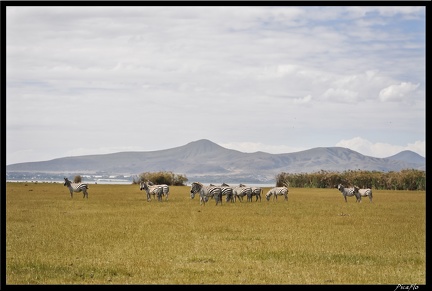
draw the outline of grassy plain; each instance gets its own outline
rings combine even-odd
[[[138,185],[90,185],[88,201],[79,192],[71,199],[67,188],[59,183],[6,183],[6,285],[23,284],[256,284],[426,284],[426,216],[425,191],[374,191],[374,203],[365,199],[357,205],[354,197],[349,197],[347,204],[337,189],[290,188],[288,203],[279,197],[277,201],[266,201],[263,194],[263,202],[224,203],[215,207],[215,201],[211,200],[204,206],[200,206],[198,197],[191,201],[189,194],[190,187],[170,187],[170,200],[161,202],[154,200],[148,203]]]

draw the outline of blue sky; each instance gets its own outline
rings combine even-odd
[[[411,150],[425,157],[425,6],[326,6],[175,7],[61,7],[37,7],[7,6],[6,11],[6,164],[48,160],[61,157],[129,151],[151,151],[176,147],[204,138],[228,148],[248,152],[288,153],[319,147],[344,146],[368,156],[387,157],[404,150]]]

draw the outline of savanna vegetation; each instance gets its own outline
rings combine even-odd
[[[291,173],[282,172],[276,176],[276,182],[277,186],[288,185],[292,187],[319,188],[334,188],[340,183],[346,186],[358,186],[361,188],[367,188],[385,190],[426,190],[426,172],[413,169],[408,169],[397,172],[363,171],[361,170],[356,171],[350,170],[342,172],[335,172],[322,170],[318,172],[310,173]]]
[[[138,184],[141,182],[145,181],[149,181],[153,183],[154,184],[164,184],[172,186],[184,186],[185,184],[188,180],[185,175],[180,174],[176,174],[170,171],[160,171],[158,172],[144,172],[138,175],[137,179],[133,179],[133,184]]]
[[[396,286],[400,284],[426,284],[426,214],[425,191],[387,190],[374,190],[374,202],[355,203],[355,198],[351,197],[346,204],[338,189],[289,187],[289,200],[226,203],[216,206],[214,199],[200,207],[198,198],[190,199],[190,186],[171,186],[169,200],[147,202],[145,195],[138,185],[89,185],[89,198],[84,200],[80,194],[70,198],[68,189],[61,183],[6,183],[6,246],[5,257],[6,285],[27,284],[275,284],[316,284],[388,284]],[[270,189],[264,187],[264,194]]]
[[[420,190],[424,191],[426,188],[426,172],[413,169],[406,169],[398,172],[364,171],[360,170],[355,171],[351,170],[340,172],[322,170],[317,172],[309,173],[292,173],[282,172],[276,175],[275,179],[277,187],[289,185],[289,187],[306,188],[335,188],[339,183],[348,186],[358,186],[361,188],[367,188],[385,190]],[[137,179],[133,179],[133,184],[138,184],[142,181],[149,181],[155,184],[163,184],[179,186],[184,186],[188,179],[185,175],[175,173],[168,171],[160,171],[158,172],[144,172],[138,175]],[[76,176],[75,179],[81,176]]]

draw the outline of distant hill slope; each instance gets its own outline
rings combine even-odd
[[[387,158],[391,160],[406,162],[411,163],[425,164],[425,158],[418,154],[414,152],[407,150],[406,150],[394,155]]]
[[[347,148],[337,147],[320,147],[298,152],[281,154],[271,154],[263,152],[247,153],[224,148],[208,140],[203,139],[178,147],[158,151],[136,152],[123,152],[108,154],[67,157],[45,161],[13,164],[6,166],[6,172],[76,173],[84,174],[95,173],[101,173],[135,175],[145,172],[166,171],[186,175],[189,180],[194,179],[229,182],[241,180],[245,182],[252,181],[265,183],[274,180],[275,176],[281,172],[296,173],[308,173],[322,170],[333,171],[357,170],[398,171],[405,169],[412,169],[425,170],[425,159],[412,151],[405,151],[387,158],[376,158],[363,155]]]

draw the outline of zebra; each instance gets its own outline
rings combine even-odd
[[[241,184],[238,186],[233,188],[233,192],[234,200],[237,200],[237,197],[241,203],[245,194],[247,197],[247,201],[249,201],[252,199],[248,199],[251,197],[252,193],[252,189],[253,188],[242,185],[244,186],[239,186],[243,184]]]
[[[255,202],[256,201],[258,201],[258,198],[261,202],[261,198],[262,188],[258,187],[251,187],[251,194],[250,198],[248,195],[248,201],[250,201],[252,200],[252,196],[255,196],[256,198]],[[246,185],[242,184],[238,185],[241,187],[246,187]]]
[[[200,205],[205,205],[209,198],[213,198],[214,197],[216,201],[216,206],[220,202],[222,206],[222,194],[221,187],[215,186],[205,186],[202,184],[198,182],[193,182],[191,185],[190,195],[192,200],[194,198],[196,193],[199,193],[200,197]]]
[[[372,189],[369,188],[361,189],[358,187],[354,186],[354,187],[358,193],[359,193],[361,197],[369,197],[370,204],[372,201]]]
[[[347,201],[347,196],[350,197],[355,196],[356,198],[356,202],[361,202],[361,197],[358,190],[360,189],[356,187],[352,188],[345,188],[342,184],[338,184],[337,188],[342,194],[345,200],[346,203]]]
[[[165,184],[159,184],[155,186],[161,186],[163,189],[163,195],[166,197],[165,200],[168,200],[169,190],[169,186]],[[152,186],[154,185],[153,183],[149,181],[148,184],[148,185]]]
[[[70,192],[71,198],[73,198],[73,192],[83,192],[83,198],[87,198],[88,200],[88,194],[87,189],[89,188],[88,185],[89,184],[81,183],[72,183],[68,178],[64,177],[64,186],[67,186]]]
[[[226,202],[230,201],[233,202],[234,202],[233,192],[233,188],[228,185],[229,184],[224,183],[220,185],[221,191],[221,196],[226,196]],[[216,185],[210,184],[210,186],[214,186]]]
[[[164,188],[158,185],[147,185],[147,183],[145,182],[141,182],[140,185],[140,190],[145,190],[147,194],[147,200],[148,202],[151,201],[151,196],[149,195],[157,196],[158,200],[158,201],[162,201],[163,189]]]
[[[261,203],[261,198],[262,188],[258,187],[252,187],[252,196],[255,196],[256,198],[255,202],[256,201],[258,201],[258,197]]]
[[[222,196],[226,195],[226,202],[231,201],[229,202],[234,202],[233,188],[228,185],[229,184],[223,183],[221,186],[221,188]]]
[[[284,187],[275,187],[271,189],[267,192],[266,197],[267,201],[269,201],[271,196],[274,195],[273,198],[273,200],[277,200],[277,196],[279,195],[283,195],[284,196],[286,201],[288,201],[288,193],[289,191],[287,187],[283,186]]]

